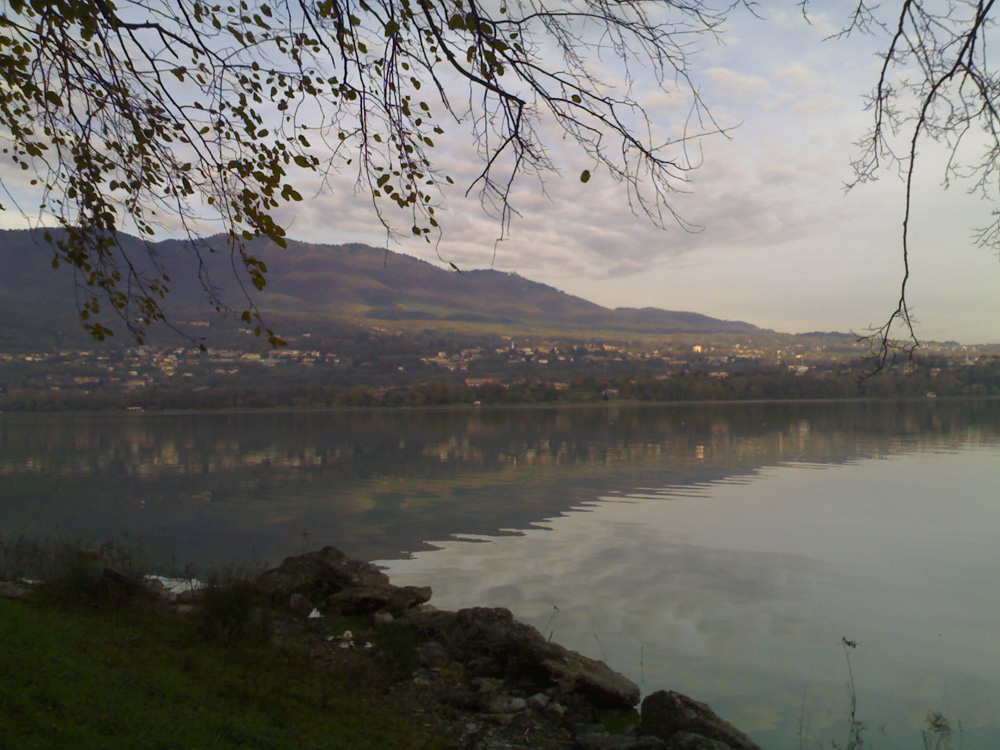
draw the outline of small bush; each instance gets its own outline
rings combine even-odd
[[[42,561],[45,556],[42,543],[20,535],[14,538],[0,539],[0,580],[17,581],[38,576],[40,571],[44,567]]]
[[[11,580],[31,579],[41,581],[46,592],[54,598],[96,604],[126,604],[150,596],[144,584],[147,568],[146,555],[141,541],[108,541],[96,547],[80,541],[59,539],[29,540],[24,535],[0,541],[0,579]]]
[[[373,635],[373,639],[378,647],[385,653],[392,668],[392,676],[398,677],[410,675],[417,667],[417,648],[420,640],[415,630],[408,626],[393,622],[376,628]]]
[[[146,570],[145,559],[141,543],[129,544],[110,541],[95,549],[76,543],[57,543],[52,546],[48,571],[42,576],[47,589],[63,599],[72,599],[97,605],[123,605],[149,598],[150,594],[144,585]]]
[[[208,640],[224,644],[248,642],[262,642],[269,639],[271,632],[270,621],[265,610],[260,607],[260,595],[250,575],[228,571],[211,575],[201,598],[199,632]]]
[[[925,750],[953,750],[954,746],[952,742],[953,731],[949,720],[939,712],[929,710],[925,718],[925,727],[921,732],[923,742]],[[959,749],[962,745],[962,725],[959,721]]]

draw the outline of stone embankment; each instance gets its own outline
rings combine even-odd
[[[676,692],[658,691],[643,699],[636,723],[634,710],[641,698],[638,686],[606,665],[546,640],[537,629],[515,620],[506,608],[472,608],[451,612],[429,606],[430,587],[396,587],[376,566],[351,559],[332,547],[290,558],[257,578],[256,584],[274,611],[288,613],[275,632],[287,643],[307,644],[318,655],[329,645],[341,650],[347,645],[343,634],[322,636],[322,620],[346,616],[362,617],[374,629],[390,627],[410,635],[415,670],[393,690],[410,692],[415,710],[443,721],[443,733],[457,749],[492,750],[507,748],[608,750],[761,750],[745,735],[712,712],[709,707]],[[634,720],[624,734],[611,734],[604,729],[610,718]],[[308,633],[319,635],[311,644]]]

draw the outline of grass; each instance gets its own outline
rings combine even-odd
[[[0,750],[8,748],[322,748],[350,750],[436,748],[431,731],[409,721],[413,708],[395,704],[384,690],[397,673],[392,655],[380,669],[345,658],[333,668],[312,662],[305,653],[275,645],[247,577],[228,572],[212,577],[201,606],[186,616],[171,609],[144,588],[141,547],[131,543],[109,543],[90,550],[69,542],[36,542],[20,538],[0,541],[0,579],[37,578],[48,582],[23,600],[0,599]],[[411,644],[401,643],[395,647],[404,661]]]
[[[245,641],[236,646],[201,637],[198,618],[167,614],[140,607],[93,607],[42,594],[26,600],[0,600],[0,730],[1,748],[178,748],[405,748],[432,747],[413,735],[401,712],[385,701],[372,685],[358,684],[366,675],[327,671],[306,661],[305,657],[265,643]]]
[[[844,651],[848,676],[848,694],[849,698],[848,731],[846,742],[842,745],[835,741],[831,742],[831,750],[866,750],[865,732],[867,728],[866,723],[858,718],[857,707],[857,694],[850,654],[859,644],[842,636],[841,643]],[[948,719],[941,713],[929,709],[925,717],[924,728],[920,730],[924,750],[963,750],[963,735],[961,721],[959,721],[957,740]],[[800,729],[799,740],[800,748],[804,747],[804,736],[806,732],[804,718],[800,718]]]
[[[267,612],[260,605],[258,592],[253,584],[251,575],[231,570],[211,574],[200,603],[198,632],[206,639],[223,644],[250,643],[264,644],[270,637],[270,622]]]
[[[88,545],[79,541],[60,538],[37,540],[22,536],[0,539],[0,580],[36,579],[49,582],[50,591],[57,591],[64,599],[77,598],[81,600],[103,600],[113,589],[117,595],[137,594],[149,569],[142,540],[107,541],[99,545]],[[114,571],[113,580],[106,571]]]

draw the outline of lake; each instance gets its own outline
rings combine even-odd
[[[829,748],[832,739],[845,744],[851,673],[868,748],[922,748],[920,729],[928,709],[941,712],[962,729],[965,750],[1000,747],[1000,400],[927,400],[903,402],[799,403],[493,410],[73,415],[0,414],[0,533],[92,539],[141,538],[158,566],[208,566],[282,557],[327,544],[385,566],[395,584],[432,585],[438,607],[503,606],[570,648],[604,660],[649,691],[669,687],[704,701],[769,749]]]

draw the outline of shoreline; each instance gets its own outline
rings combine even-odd
[[[75,565],[85,568],[87,576],[41,584],[0,582],[0,614],[17,614],[9,607],[26,606],[53,589],[83,607],[89,617],[111,618],[129,606],[171,621],[198,623],[198,632],[228,649],[236,649],[252,662],[257,651],[273,648],[304,658],[306,664],[333,679],[348,675],[382,675],[376,695],[408,724],[431,726],[438,742],[428,746],[457,750],[762,750],[753,741],[702,704],[678,693],[661,689],[646,696],[639,712],[640,688],[605,664],[546,640],[535,628],[515,620],[507,609],[477,607],[450,612],[432,607],[430,587],[394,586],[383,572],[371,564],[350,558],[331,546],[285,559],[280,565],[253,577],[174,593],[161,581],[105,568],[104,553],[75,549]],[[0,722],[0,741],[18,727]],[[64,604],[58,606],[62,619],[74,619]]]
[[[1000,395],[956,395],[951,396],[858,396],[839,398],[808,398],[654,401],[631,400],[588,402],[524,403],[482,405],[458,404],[415,406],[373,406],[369,407],[309,406],[193,408],[187,409],[89,409],[42,410],[38,409],[12,410],[0,410],[0,414],[46,416],[55,418],[67,415],[93,417],[127,417],[142,418],[196,415],[292,414],[375,414],[396,413],[411,414],[465,412],[471,413],[513,411],[561,411],[618,408],[679,408],[703,406],[768,405],[800,404],[915,403],[1000,401]]]

